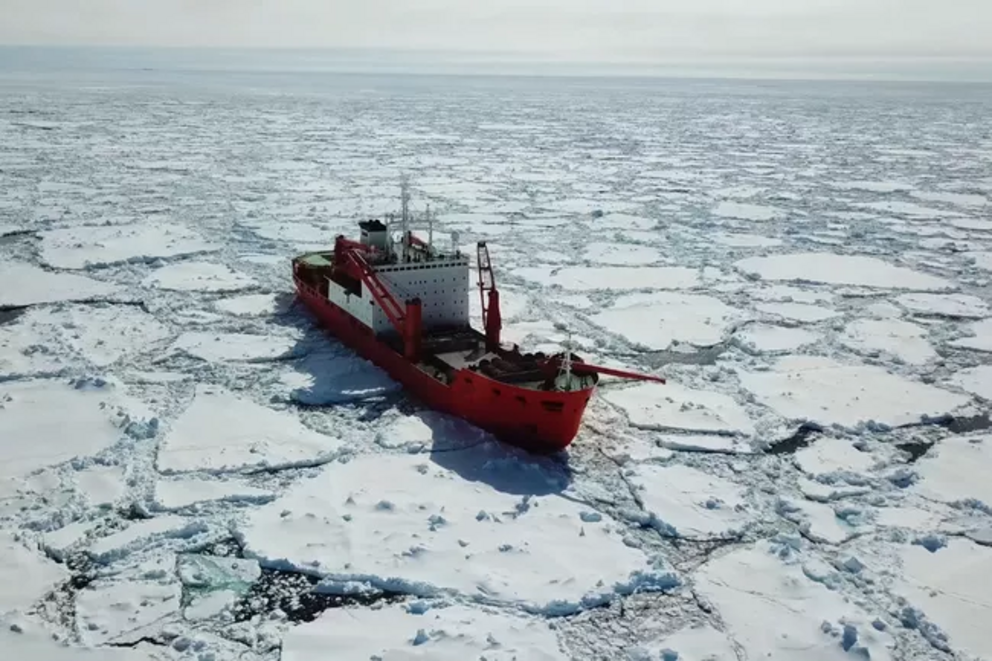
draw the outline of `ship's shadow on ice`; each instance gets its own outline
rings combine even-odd
[[[565,453],[550,455],[536,455],[495,439],[492,435],[462,420],[431,410],[422,410],[413,415],[430,430],[431,444],[429,448],[430,460],[438,466],[451,472],[468,481],[483,483],[502,493],[523,496],[543,496],[561,493],[570,486],[573,476]]]

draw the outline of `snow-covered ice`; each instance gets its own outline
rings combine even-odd
[[[765,324],[752,324],[745,327],[735,334],[735,339],[744,346],[757,353],[787,353],[815,343],[820,340],[820,336],[807,329],[776,326]]]
[[[42,234],[41,256],[44,263],[56,268],[75,269],[106,265],[137,260],[150,261],[154,259],[192,255],[218,250],[221,246],[206,242],[192,230],[177,224],[162,224],[164,225],[87,226],[50,230]]]
[[[988,479],[988,471],[992,469],[992,435],[949,437],[941,441],[917,463],[916,471],[919,475],[919,481],[912,488],[928,498],[949,503],[962,502],[979,502],[992,507],[992,484]]]
[[[675,342],[704,346],[716,344],[723,340],[734,323],[741,320],[743,314],[714,297],[670,292],[658,292],[649,294],[631,294],[620,297],[610,307],[590,316],[590,320],[606,330],[620,335],[631,343],[651,349],[667,349]]]
[[[297,342],[291,337],[243,333],[215,333],[195,331],[181,334],[171,346],[171,350],[184,353],[208,362],[229,361],[269,361],[289,356]]]
[[[566,661],[569,657],[559,650],[557,637],[545,621],[481,608],[471,608],[459,605],[435,607],[425,604],[424,609],[403,605],[393,605],[374,610],[362,609],[341,609],[328,611],[312,623],[293,628],[284,639],[281,661],[318,661],[327,657],[328,650],[334,650],[334,658],[343,661],[365,661],[369,659],[428,659],[439,661],[463,661],[469,659],[513,659],[519,661]]]
[[[953,385],[987,400],[992,400],[992,365],[980,365],[975,367],[963,369],[955,373],[951,378],[949,382]]]
[[[923,364],[938,357],[938,353],[927,339],[927,329],[907,321],[886,319],[858,319],[849,324],[840,338],[842,343],[857,351],[869,354],[883,352],[891,355],[908,364]]]
[[[588,268],[572,267],[553,268],[541,267],[527,267],[516,269],[515,274],[534,283],[551,286],[557,286],[570,291],[652,289],[688,289],[699,285],[699,273],[694,269],[683,267],[653,267],[605,266]]]
[[[22,540],[17,539],[12,533],[0,530],[0,557],[4,558],[0,566],[0,616],[28,610],[50,590],[67,578],[67,573],[64,567],[47,558],[38,549],[33,549]]]
[[[335,456],[342,448],[342,440],[309,429],[298,420],[293,411],[276,411],[218,387],[198,386],[193,401],[173,423],[163,439],[158,456],[158,469],[167,472],[189,472],[193,471],[232,472],[250,469],[274,468],[319,463]]]
[[[638,428],[655,430],[674,429],[698,432],[735,434],[752,434],[755,430],[754,424],[744,408],[730,396],[717,392],[691,389],[673,382],[665,384],[643,383],[619,389],[612,389],[603,393],[602,397],[625,412],[630,424]]]
[[[221,292],[247,289],[257,284],[254,279],[225,265],[212,262],[198,261],[179,262],[163,266],[149,274],[142,282],[143,286],[176,291],[210,291]]]
[[[81,275],[48,271],[31,264],[5,260],[0,266],[0,282],[5,283],[0,290],[0,309],[8,307],[18,307],[57,302],[102,299],[110,299],[121,292],[120,286]]]
[[[876,366],[841,363],[829,358],[814,356],[787,356],[777,360],[770,371],[740,371],[739,376],[742,385],[762,403],[774,410],[785,419],[854,428],[861,424],[873,422],[893,427],[921,422],[925,416],[936,417],[950,413],[969,402],[971,398],[894,374]]]
[[[983,320],[971,323],[966,327],[964,336],[950,343],[952,346],[967,349],[983,352],[992,352],[992,319],[983,319]]]
[[[642,577],[655,573],[644,553],[623,544],[618,524],[601,514],[593,520],[582,517],[583,505],[554,494],[530,497],[499,490],[484,481],[468,481],[422,455],[359,456],[349,462],[330,464],[318,476],[300,483],[273,503],[253,513],[241,532],[248,554],[267,566],[290,566],[318,573],[338,583],[368,582],[373,588],[399,590],[423,596],[454,594],[493,603],[518,604],[534,611],[568,612],[630,589]],[[458,462],[486,461],[485,452],[464,449]],[[490,470],[499,471],[501,462],[495,462]]]
[[[936,315],[963,318],[984,318],[992,315],[988,304],[979,297],[965,294],[940,294],[910,293],[898,296],[895,300],[902,306],[915,314],[924,315]]]
[[[926,291],[942,291],[954,288],[954,284],[946,279],[918,272],[908,268],[896,266],[875,257],[842,255],[827,253],[798,253],[746,258],[736,263],[737,268],[746,273],[765,280],[807,282],[841,285],[856,285],[889,289],[904,289]]]

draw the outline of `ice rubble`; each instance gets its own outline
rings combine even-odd
[[[216,292],[235,291],[249,288],[258,284],[254,278],[238,272],[223,264],[203,261],[191,261],[170,264],[157,269],[142,280],[142,286],[183,292],[194,291],[211,291]]]
[[[748,520],[745,490],[738,485],[721,478],[684,465],[667,465],[646,464],[632,467],[626,473],[626,478],[635,490],[635,496],[650,517],[649,523],[663,535],[685,539],[729,538],[741,533]]]
[[[954,283],[945,279],[917,272],[907,268],[895,266],[875,257],[843,255],[828,253],[799,253],[744,258],[735,263],[736,267],[746,273],[765,280],[811,282],[839,285],[851,285],[892,289],[902,289],[926,291],[943,291],[956,288]]]
[[[926,338],[928,330],[912,323],[900,320],[882,319],[857,319],[848,325],[839,339],[845,345],[855,350],[868,354],[885,352],[908,364],[920,365],[936,359],[939,355]]]
[[[782,216],[783,212],[779,209],[769,206],[738,202],[722,201],[713,209],[712,213],[716,216],[720,217],[763,222],[776,220]]]
[[[622,543],[622,527],[605,515],[583,519],[584,506],[555,494],[526,496],[500,490],[485,481],[471,481],[421,455],[358,456],[349,462],[327,465],[319,476],[296,485],[275,502],[251,513],[240,533],[247,557],[257,557],[264,565],[286,567],[319,574],[336,584],[367,583],[374,588],[414,593],[423,596],[454,592],[481,601],[518,604],[534,611],[566,613],[630,590],[638,584],[672,586],[677,581],[669,572],[652,569],[645,554]],[[467,467],[486,460],[486,448],[475,448],[441,455]],[[504,461],[484,464],[494,479],[506,480],[515,469]],[[532,466],[516,466],[535,489],[549,486]]]
[[[56,268],[77,269],[135,261],[149,261],[159,258],[177,257],[220,250],[220,245],[210,243],[202,239],[199,234],[183,226],[160,222],[151,224],[73,227],[51,230],[42,233],[41,258],[47,264]]]
[[[949,646],[957,652],[971,655],[977,658],[992,658],[992,640],[988,635],[988,627],[992,617],[992,603],[985,579],[992,571],[992,548],[978,545],[966,539],[950,538],[945,545],[934,552],[918,544],[904,545],[900,550],[902,570],[893,590],[907,599],[912,607],[949,637]]]
[[[850,429],[873,422],[893,427],[922,422],[923,416],[937,417],[948,413],[968,403],[971,398],[892,374],[882,368],[869,365],[843,364],[830,358],[815,356],[787,356],[777,360],[769,371],[739,371],[741,385],[753,394],[758,401],[773,409],[784,418],[791,421],[809,421],[823,425],[836,425]]]
[[[667,349],[675,342],[692,344],[698,346],[711,346],[722,341],[733,325],[743,319],[744,313],[728,306],[718,299],[710,296],[696,295],[667,292],[655,292],[646,294],[628,294],[620,297],[609,307],[589,317],[591,321],[609,332],[618,334],[631,343],[651,349],[662,350]]]
[[[165,473],[198,471],[219,472],[234,472],[320,463],[334,457],[342,447],[342,440],[307,429],[293,414],[264,407],[221,388],[199,385],[192,403],[172,424],[161,444],[157,462],[159,469]]]
[[[807,577],[800,562],[783,560],[769,542],[760,542],[707,562],[696,574],[696,591],[720,612],[729,637],[741,646],[748,658],[760,658],[769,661],[796,661],[796,654],[801,651],[803,661],[844,661],[854,658],[869,658],[875,661],[892,661],[895,643],[891,635],[872,626],[879,613],[868,613],[839,593]]]
[[[181,334],[169,348],[173,351],[179,351],[208,362],[241,361],[249,362],[269,361],[290,356],[296,344],[296,338],[272,334],[222,333],[192,331]]]
[[[918,315],[935,315],[956,318],[972,318],[977,319],[992,316],[992,312],[986,302],[975,296],[963,294],[940,294],[908,293],[896,297],[896,302],[911,312]]]
[[[565,661],[568,657],[560,651],[557,637],[546,621],[498,611],[457,605],[434,607],[428,603],[416,602],[409,605],[391,605],[376,609],[336,609],[327,611],[314,622],[295,627],[288,632],[283,642],[281,661],[324,661],[330,649],[336,661],[366,661],[370,659],[421,659],[435,661],[465,661],[471,659],[485,659],[496,661]]]
[[[515,275],[545,286],[556,286],[571,291],[649,289],[686,289],[695,287],[700,284],[699,274],[697,270],[685,267],[653,267],[606,266],[589,268],[579,267],[523,267],[515,270]]]
[[[124,437],[130,420],[125,412],[144,413],[120,396],[111,384],[81,380],[75,382],[42,379],[37,380],[0,383],[0,477],[24,475],[44,467],[56,465],[74,458],[95,455]],[[72,443],[66,443],[65,429],[72,429]]]
[[[0,326],[0,375],[7,379],[29,376],[53,376],[67,368],[66,359],[49,348],[31,323],[21,318],[15,323],[8,326]]]
[[[630,425],[638,428],[656,430],[672,429],[719,434],[753,434],[755,430],[754,423],[744,409],[730,396],[716,392],[691,389],[673,382],[664,385],[641,383],[621,388],[611,389],[602,393],[603,399],[625,411]]]
[[[711,238],[719,244],[734,248],[763,248],[780,246],[783,243],[781,239],[752,234],[736,233],[715,233]]]
[[[118,285],[104,282],[80,275],[47,271],[33,265],[15,261],[4,261],[0,266],[0,282],[7,283],[0,290],[0,309],[11,307],[22,307],[40,304],[70,301],[77,301],[109,298],[120,293],[121,289]],[[16,283],[16,287],[9,284]]]

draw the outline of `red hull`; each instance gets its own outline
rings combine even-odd
[[[496,381],[474,371],[463,369],[457,371],[450,385],[440,382],[376,337],[372,330],[324,297],[314,288],[294,276],[298,297],[326,328],[350,348],[383,370],[429,407],[461,418],[493,434],[499,439],[534,452],[546,453],[560,450],[568,446],[576,436],[586,407],[594,387],[568,392],[534,390]]]

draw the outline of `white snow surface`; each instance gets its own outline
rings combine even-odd
[[[293,628],[284,639],[281,661],[316,661],[327,658],[328,650],[334,650],[334,658],[347,661],[418,659],[442,661],[463,661],[469,659],[490,659],[494,661],[565,661],[569,658],[559,650],[556,636],[545,621],[491,610],[456,605],[412,612],[404,606],[394,605],[375,610],[359,609],[341,609],[328,611],[312,623]]]
[[[992,102],[978,87],[777,82],[773,86],[601,79],[596,87],[557,78],[343,76],[279,68],[280,75],[225,71],[134,56],[127,67],[74,60],[72,72],[0,69],[0,553],[0,646],[5,657],[54,661],[276,661],[327,658],[587,659],[709,661],[753,659],[948,661],[991,657],[986,590],[992,529],[988,422],[990,326]],[[357,239],[357,221],[399,210],[398,179],[410,174],[415,233],[425,239],[424,206],[431,204],[435,246],[475,254],[477,241],[488,241],[503,302],[503,339],[529,351],[557,352],[569,333],[584,360],[668,377],[668,386],[604,377],[588,404],[574,444],[551,456],[529,456],[465,422],[428,409],[379,369],[334,340],[294,298],[289,260],[300,251],[330,249],[338,232]],[[468,312],[477,327],[481,313],[473,274]]]
[[[313,571],[336,583],[365,582],[378,589],[403,589],[423,596],[456,595],[491,603],[516,604],[536,612],[569,612],[624,591],[642,575],[653,573],[645,554],[623,544],[618,527],[606,514],[588,522],[581,516],[584,506],[555,494],[530,498],[500,490],[483,481],[471,481],[421,455],[361,456],[350,461],[327,465],[318,476],[300,483],[275,502],[253,513],[241,533],[248,554],[266,566],[293,566]],[[456,462],[487,462],[485,450],[465,450],[469,457],[459,457]],[[496,461],[489,470],[513,471],[513,461]],[[525,465],[519,467],[525,480],[532,469]]]
[[[766,280],[808,282],[842,285],[850,285],[894,289],[905,289],[925,291],[942,291],[954,288],[953,283],[943,278],[918,272],[908,268],[896,266],[875,257],[839,255],[830,253],[798,253],[758,257],[749,257],[735,263],[738,269]]]
[[[894,427],[920,422],[924,416],[935,417],[949,413],[969,402],[969,397],[901,377],[876,366],[841,363],[825,357],[807,356],[788,356],[777,360],[770,371],[742,371],[739,375],[742,385],[760,401],[788,420],[810,421],[823,425],[837,425],[850,429],[872,421]]]

